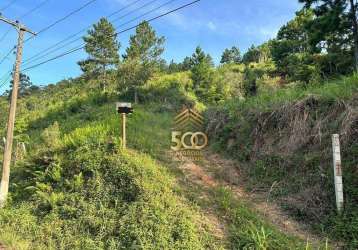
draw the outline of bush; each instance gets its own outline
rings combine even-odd
[[[140,99],[146,102],[158,102],[180,106],[187,103],[191,103],[196,100],[193,99],[192,90],[192,84],[193,84],[188,72],[181,72],[168,75],[158,75],[150,79],[150,81],[142,87],[141,87],[139,91]]]

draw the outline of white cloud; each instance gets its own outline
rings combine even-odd
[[[215,31],[217,28],[217,26],[211,21],[207,23],[207,26],[210,30]]]

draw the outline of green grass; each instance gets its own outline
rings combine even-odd
[[[239,201],[236,199],[231,191],[225,188],[219,188],[212,191],[216,200],[214,200],[222,214],[226,217],[229,222],[230,227],[229,229],[231,248],[234,249],[330,249],[323,244],[320,246],[314,246],[309,242],[303,242],[297,238],[289,235],[286,235],[280,232],[274,227],[268,224],[261,216],[254,212],[252,206],[244,201]]]
[[[237,201],[227,189],[209,190],[209,202],[202,202],[192,187],[180,185],[182,176],[165,155],[170,147],[170,130],[174,112],[161,104],[146,104],[135,107],[135,113],[128,118],[128,146],[130,150],[126,152],[120,151],[120,117],[115,112],[114,104],[117,100],[116,96],[105,95],[94,92],[88,94],[86,89],[79,82],[69,86],[56,86],[41,93],[20,100],[16,136],[28,135],[28,156],[23,160],[19,160],[13,168],[11,178],[11,194],[8,206],[0,212],[0,242],[10,247],[28,249],[223,249],[305,249],[304,242],[280,232],[249,208],[247,204]],[[210,226],[201,221],[208,206],[228,225],[229,231],[224,239],[218,239],[212,233]],[[6,111],[6,103],[2,101],[0,108]],[[0,135],[4,134],[5,130],[0,130]]]
[[[358,74],[350,77],[343,77],[339,79],[310,85],[304,87],[299,85],[273,90],[270,88],[267,89],[263,88],[258,96],[241,101],[235,99],[225,102],[225,106],[230,110],[243,109],[262,110],[260,111],[270,110],[274,106],[286,103],[290,103],[303,98],[308,95],[315,95],[327,100],[346,100],[352,97],[352,95],[358,91]]]
[[[272,198],[296,218],[310,224],[316,232],[331,239],[345,242],[347,249],[356,249],[358,245],[357,237],[358,233],[357,214],[357,190],[356,167],[358,162],[357,153],[357,113],[358,76],[354,75],[325,83],[305,87],[295,86],[271,92],[261,92],[258,96],[244,100],[231,100],[219,107],[210,108],[207,113],[209,120],[217,121],[209,126],[213,148],[241,162],[242,170],[248,178],[248,187],[249,191],[258,189],[270,191]],[[331,137],[333,133],[341,133],[341,141],[344,187],[346,206],[345,211],[342,215],[336,214],[334,193],[331,145]]]
[[[129,120],[129,128],[133,122],[142,124],[138,131],[134,128],[129,130],[129,147],[142,149],[138,152],[132,151],[124,152],[120,150],[120,141],[119,136],[120,120],[114,109],[114,100],[101,95],[92,95],[87,97],[83,93],[74,97],[65,89],[62,93],[60,89],[53,93],[52,105],[43,97],[31,97],[31,101],[26,99],[20,100],[19,119],[23,123],[21,133],[29,135],[28,156],[22,161],[18,161],[12,172],[9,203],[6,209],[0,211],[0,241],[9,247],[31,249],[127,249],[131,248],[150,249],[215,249],[215,239],[209,232],[202,229],[201,216],[197,209],[176,194],[174,180],[164,167],[140,151],[155,154],[161,143],[168,143],[165,141],[157,141],[152,129],[158,128],[164,130],[159,118],[165,121],[165,114],[154,116],[140,108],[136,112]],[[37,101],[38,109],[29,112],[23,104]]]
[[[27,242],[33,249],[127,249],[134,246],[145,249],[205,249],[207,244],[206,232],[200,232],[199,227],[200,216],[194,209],[187,206],[183,200],[173,193],[173,180],[164,168],[147,156],[133,152],[120,152],[119,141],[108,142],[112,137],[110,130],[100,126],[86,126],[74,130],[63,138],[52,138],[52,144],[54,140],[60,140],[55,146],[43,148],[25,162],[19,165],[13,173],[13,178],[11,192],[11,202],[6,209],[0,212],[1,225],[0,236],[7,232],[11,232]]]

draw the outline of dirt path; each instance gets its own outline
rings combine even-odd
[[[190,161],[179,164],[179,168],[183,171],[185,177],[194,183],[205,188],[211,188],[220,186],[224,186],[230,188],[238,199],[244,199],[260,214],[279,229],[283,233],[292,235],[314,244],[315,245],[325,241],[310,232],[308,226],[303,223],[300,223],[294,220],[277,205],[269,201],[270,192],[265,192],[249,193],[245,191],[245,178],[241,175],[239,166],[234,162],[230,160],[224,159],[218,154],[212,154],[207,152],[204,161],[200,163],[194,163]],[[226,226],[217,221],[217,227],[225,231],[224,227]],[[218,221],[217,218],[214,220]]]
[[[196,197],[193,199],[197,202],[204,202],[210,199],[209,189],[216,186],[216,182],[199,167],[191,162],[184,162],[177,165],[184,175],[184,177],[179,180],[184,187],[191,191],[187,193],[194,193]],[[223,243],[227,240],[227,227],[226,223],[219,218],[213,208],[209,206],[204,206],[202,212],[204,215],[202,218],[205,225],[210,225],[210,230],[213,235]],[[191,192],[192,190],[196,190],[193,192]]]

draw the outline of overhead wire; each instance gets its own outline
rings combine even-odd
[[[80,45],[80,46],[73,48],[70,50],[60,54],[52,58],[48,59],[44,61],[28,67],[22,70],[24,72],[38,67],[47,63],[63,57],[83,49],[85,48],[85,44]],[[201,1],[202,0],[196,0],[183,5],[181,5],[181,6],[166,12],[162,14],[147,20],[148,24],[158,19],[168,15],[190,6]],[[136,25],[123,30],[115,33],[113,36],[129,31],[138,27],[142,24],[140,23]]]
[[[35,34],[38,36],[38,35],[43,33],[50,29],[56,25],[67,19],[75,14],[79,12],[93,3],[97,1],[98,0],[90,0],[83,5],[59,19],[47,26],[43,28]],[[25,40],[24,43],[34,38],[36,36],[31,36]]]
[[[37,35],[41,34],[45,32],[61,22],[65,20],[70,17],[79,12],[90,5],[91,4],[97,1],[98,0],[90,0],[76,9],[64,16],[47,26],[43,28],[39,31],[38,30]],[[36,36],[31,36],[25,40],[24,43],[28,42],[29,41],[35,37]],[[9,51],[10,54],[13,50],[14,52],[14,48]],[[1,66],[1,62],[0,64]]]
[[[81,37],[79,37],[66,43],[60,47],[53,49],[49,51],[45,54],[40,56],[37,56],[37,58],[32,57],[32,59],[30,58],[24,61],[25,64],[23,65],[27,65],[31,63],[32,62],[37,61],[48,56],[49,55],[76,42],[81,39],[83,38]],[[116,29],[117,29],[124,26],[141,18],[158,10],[164,7],[165,6],[179,0],[171,0],[167,2],[148,11],[124,23],[116,27]],[[116,20],[112,20],[112,22],[115,22],[133,13],[133,11],[131,11],[131,12],[124,15],[115,19]],[[151,1],[150,4],[156,1],[158,0],[153,0],[155,1]]]
[[[11,71],[9,72],[5,75],[6,76],[2,78],[5,80],[1,81],[0,85],[0,89],[4,87],[7,83],[11,76]]]
[[[86,31],[93,26],[92,25],[92,24],[71,35],[52,45],[32,56],[28,58],[23,61],[26,65],[27,64],[31,61],[37,60],[41,57],[42,59],[42,54],[43,54],[51,50],[52,51],[48,53],[52,53],[69,45],[82,38],[82,37],[73,40],[65,45],[62,46],[54,50],[53,49],[58,46],[72,38],[73,38],[82,33]],[[133,2],[114,12],[107,16],[105,17],[109,18],[119,13],[128,8],[141,1],[143,0],[137,0]],[[137,11],[149,5],[147,3],[124,15],[120,17],[123,18],[131,14],[135,11]],[[154,0],[149,3],[152,3],[159,0]]]
[[[14,48],[9,51],[8,52],[0,61],[0,65],[8,58],[11,53],[15,50],[16,46],[14,46]]]
[[[50,1],[51,0],[45,0],[43,1],[33,8],[26,12],[22,15],[16,18],[17,20],[22,19],[28,16],[45,5],[46,3]],[[0,37],[0,43],[4,40],[11,31],[12,29],[12,27],[9,27],[6,32],[5,32],[3,36]]]
[[[44,61],[28,67],[22,70],[22,72],[28,71],[43,65],[50,62],[58,59],[83,49],[85,48],[85,47],[84,43],[80,45],[75,47],[65,52]],[[168,11],[164,13],[147,20],[148,24],[156,20],[173,13],[190,6],[201,1],[202,0],[196,0],[180,6],[174,9]],[[115,33],[113,36],[116,36],[123,33],[127,32],[140,26],[142,24],[140,23],[138,24],[130,27]],[[11,76],[11,72],[6,80],[0,84],[0,89],[4,86]]]
[[[7,9],[13,5],[17,0],[14,0],[10,2],[2,8],[0,9],[0,13],[1,12]]]
[[[82,6],[63,17],[46,27],[40,30],[38,33],[42,33],[51,28],[57,24],[68,18],[76,13],[80,11],[89,5],[95,2],[97,0],[92,0],[87,2],[83,5]],[[44,0],[38,5],[33,8],[16,19],[18,19],[23,18],[29,15],[43,6],[50,0]],[[137,0],[112,13],[107,17],[109,17],[113,16],[117,14],[127,8],[143,0]],[[10,50],[9,50],[7,54],[0,60],[0,66],[8,57],[16,48],[16,46],[15,46]],[[2,88],[6,83],[9,77],[6,80],[5,78],[11,71],[10,69],[3,77],[4,81],[0,84],[0,88]],[[11,28],[0,38],[1,42],[7,35],[10,32]]]

